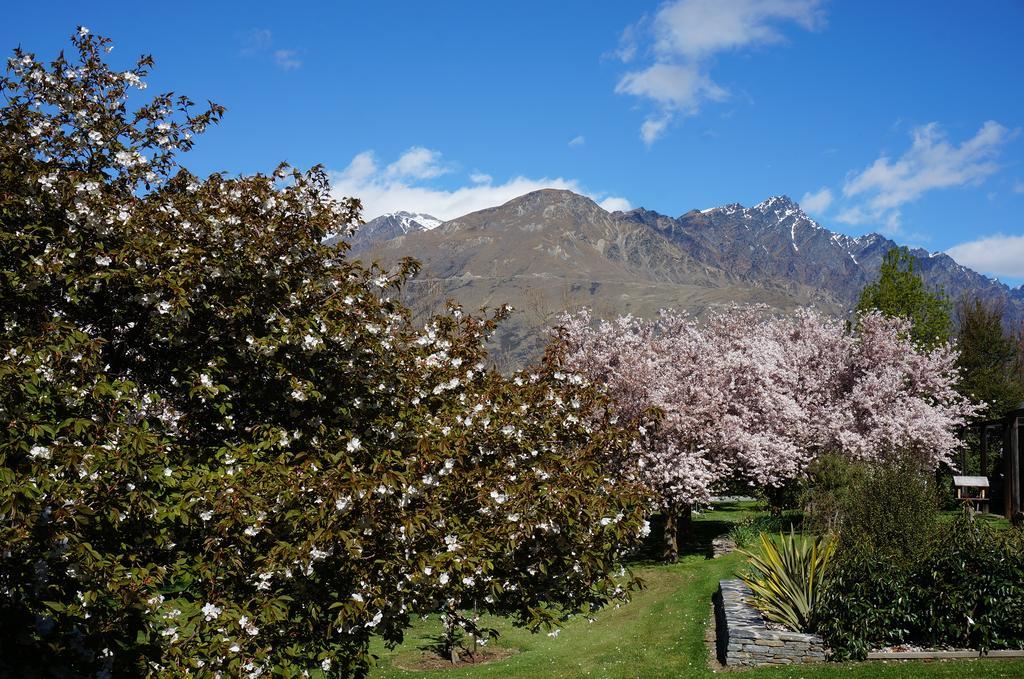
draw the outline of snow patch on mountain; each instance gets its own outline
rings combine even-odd
[[[382,215],[382,218],[392,218],[396,219],[405,231],[431,230],[440,225],[443,221],[424,213],[411,213],[402,211]]]

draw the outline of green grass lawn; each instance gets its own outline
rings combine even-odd
[[[976,519],[982,523],[996,530],[1005,530],[1011,527],[1011,522],[1001,515],[995,514],[979,514],[976,515]],[[961,510],[957,509],[944,511],[940,513],[940,521],[950,521],[961,514]]]
[[[486,621],[501,631],[501,638],[488,644],[517,651],[511,657],[475,666],[424,672],[404,669],[418,660],[440,632],[440,623],[435,617],[416,624],[408,633],[405,643],[391,651],[380,644],[372,649],[379,656],[378,667],[370,673],[373,678],[430,676],[439,677],[527,677],[531,679],[573,677],[706,677],[712,674],[705,637],[711,613],[710,602],[719,580],[733,575],[743,562],[737,553],[714,561],[705,557],[711,539],[756,511],[752,504],[726,505],[695,517],[694,538],[677,564],[663,565],[640,560],[633,568],[645,581],[647,588],[635,594],[630,604],[601,611],[592,624],[581,618],[568,621],[557,638],[516,629],[502,619]],[[743,676],[769,677],[1024,677],[1024,661],[1010,660],[835,664],[745,671]]]

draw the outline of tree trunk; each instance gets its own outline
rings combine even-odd
[[[683,506],[680,519],[678,523],[677,536],[677,543],[684,546],[692,536],[693,523],[692,514],[693,507],[690,503]]]
[[[450,661],[453,665],[457,664],[459,660],[458,647],[458,642],[456,628],[456,620],[455,611],[451,610],[446,619],[448,621],[443,623],[444,649]],[[442,617],[444,622],[444,615]]]
[[[770,515],[775,518],[781,517],[784,508],[783,506],[786,489],[782,487],[774,487],[770,486],[764,490],[769,506]]]
[[[479,647],[478,644],[478,640],[476,628],[476,624],[479,619],[478,606],[478,602],[474,599],[473,616],[473,630],[471,642],[472,646],[469,654],[472,662],[476,662],[476,653]]]
[[[665,519],[665,523],[663,532],[664,540],[664,552],[663,556],[666,561],[673,563],[678,560],[677,521],[678,515],[678,509],[674,506],[670,506],[664,511]]]

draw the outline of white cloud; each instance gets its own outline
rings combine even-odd
[[[643,23],[642,21],[635,24],[630,25],[625,28],[620,36],[618,48],[614,51],[613,55],[624,63],[630,63],[635,57],[638,50],[638,34]]]
[[[824,14],[818,0],[681,0],[664,5],[655,18],[656,52],[669,56],[680,55],[694,61],[711,56],[718,52],[749,46],[782,42],[784,37],[773,23],[791,21],[808,30],[815,30],[824,25]]]
[[[887,211],[867,210],[859,206],[850,206],[841,210],[834,218],[838,222],[850,225],[861,225],[870,224],[872,228],[883,234],[890,236],[902,235],[902,213],[899,209]]]
[[[911,147],[895,160],[884,154],[866,169],[848,176],[843,187],[843,196],[851,201],[836,219],[849,224],[882,223],[892,233],[898,232],[901,225],[900,207],[916,200],[929,191],[981,184],[1001,167],[995,160],[1004,145],[1017,134],[1017,130],[1010,130],[994,121],[986,121],[974,136],[957,145],[950,143],[946,135],[937,123],[930,123],[913,129]]]
[[[275,62],[280,69],[287,71],[297,69],[302,66],[302,61],[298,59],[298,55],[297,51],[288,49],[279,49],[274,51],[273,55]]]
[[[370,179],[378,170],[374,155],[372,151],[365,151],[355,156],[346,169],[343,174],[348,181],[355,183],[359,183]]]
[[[1019,181],[1019,180],[1014,183],[1012,191],[1015,193],[1020,194],[1024,194],[1024,181]]]
[[[647,68],[625,74],[616,85],[615,92],[621,94],[628,94],[653,100],[668,110],[690,112],[696,111],[700,103],[705,100],[722,101],[728,96],[726,91],[711,81],[696,64],[679,64],[655,63]]]
[[[620,211],[627,211],[631,209],[631,205],[628,200],[620,197],[609,197],[599,202],[599,206],[603,209],[609,212]]]
[[[845,208],[836,215],[835,220],[842,223],[852,225],[863,224],[869,220],[869,216],[860,208],[855,206],[853,207]]]
[[[242,56],[251,57],[271,58],[280,70],[288,71],[300,68],[303,63],[300,59],[298,50],[281,48],[273,49],[274,37],[272,31],[265,29],[253,29],[241,36],[242,46],[239,51]]]
[[[586,141],[585,137],[582,135],[578,135],[568,142],[569,147],[575,147],[584,145]]]
[[[831,189],[824,187],[818,191],[813,193],[809,192],[805,193],[799,202],[802,208],[813,214],[821,214],[825,212],[831,204],[833,200]]]
[[[950,247],[945,253],[962,265],[990,275],[1011,278],[1024,278],[1024,236],[1010,236],[996,234]]]
[[[345,170],[332,174],[332,191],[337,197],[348,196],[359,198],[362,202],[364,219],[369,220],[386,213],[404,210],[429,214],[445,221],[479,210],[499,205],[524,194],[544,188],[567,189],[594,199],[606,210],[628,210],[631,206],[625,198],[591,193],[585,190],[578,180],[561,178],[533,178],[518,176],[501,183],[494,183],[491,176],[480,172],[473,172],[468,178],[471,184],[449,189],[439,188],[424,184],[425,180],[438,176],[437,168],[444,168],[441,152],[413,146],[396,161],[382,168],[377,162],[372,151],[365,151],[355,156]]]
[[[243,45],[240,51],[244,55],[250,55],[265,51],[269,48],[273,40],[272,32],[267,29],[253,29],[244,35],[242,39]]]
[[[646,145],[649,146],[661,136],[664,134],[671,119],[667,114],[660,117],[648,117],[641,126],[641,137]]]
[[[975,136],[956,146],[949,143],[945,134],[935,122],[914,129],[912,147],[894,162],[884,155],[878,158],[871,166],[847,179],[843,189],[844,196],[850,197],[865,194],[870,195],[869,204],[873,209],[884,210],[898,207],[917,198],[925,192],[936,189],[979,184],[1000,168],[994,160],[1003,145],[1016,134],[994,121],[986,121]]]
[[[450,171],[441,162],[441,152],[420,147],[412,147],[400,156],[398,160],[388,166],[385,171],[389,177],[419,179],[427,179],[439,176]]]
[[[711,58],[724,51],[780,42],[784,39],[778,27],[779,23],[794,22],[807,30],[816,30],[825,24],[819,0],[674,0],[663,5],[651,22],[645,18],[624,30],[616,53],[625,64],[637,56],[641,34],[651,40],[654,64],[623,74],[614,91],[648,100],[656,105],[657,114],[648,116],[640,134],[648,145],[659,137],[676,114],[694,115],[704,101],[724,101],[728,96],[727,90],[715,83],[709,75]]]

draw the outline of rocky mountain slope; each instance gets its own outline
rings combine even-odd
[[[379,243],[413,232],[428,231],[440,225],[443,221],[426,214],[401,211],[382,215],[361,226],[352,237],[348,239],[354,250],[363,251]],[[326,241],[330,244],[338,243],[340,236]]]
[[[795,202],[785,196],[777,196],[750,208],[734,205],[702,211],[691,211],[674,220],[640,209],[624,214],[625,219],[641,220],[664,232],[702,260],[734,272],[752,281],[765,280],[810,286],[849,306],[855,304],[865,284],[875,279],[886,253],[899,244],[878,234],[852,238],[828,230],[806,215]],[[1019,320],[1024,317],[1024,307],[1017,303],[1021,293],[958,264],[948,255],[913,249],[919,271],[928,285],[944,290],[953,300],[968,292],[990,300],[1004,300],[1009,317]]]
[[[645,209],[608,213],[588,198],[563,190],[540,190],[495,207],[439,224],[419,221],[420,216],[399,213],[368,222],[353,238],[353,255],[390,264],[409,254],[423,262],[423,271],[408,288],[409,302],[423,316],[440,309],[445,299],[454,298],[470,309],[511,303],[518,311],[499,331],[495,348],[498,361],[512,367],[537,356],[544,344],[543,327],[550,325],[560,311],[586,305],[605,317],[625,313],[649,315],[666,306],[699,314],[711,307],[739,303],[763,303],[784,311],[809,304],[836,315],[847,315],[865,284],[875,278],[884,255],[897,244],[875,233],[855,239],[829,231],[809,217],[786,196],[773,197],[749,209],[737,204],[670,217]],[[923,278],[955,299],[968,292],[1005,303],[1008,317],[1017,322],[1024,318],[1024,295],[957,264],[945,254],[914,250]]]

